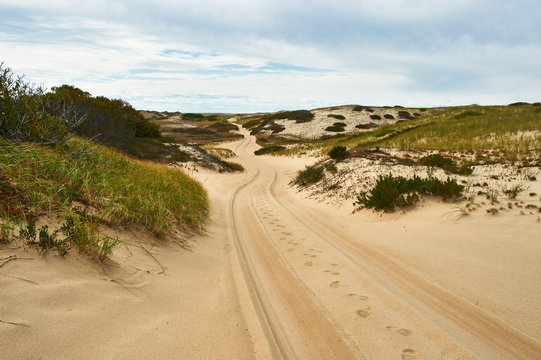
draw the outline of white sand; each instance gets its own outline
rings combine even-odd
[[[114,263],[101,267],[72,253],[65,260],[50,254],[45,262],[31,250],[1,248],[0,258],[15,255],[22,257],[0,268],[0,320],[27,325],[0,324],[0,357],[8,359],[44,358],[49,359],[235,359],[240,358],[369,359],[541,359],[541,277],[541,225],[534,216],[503,212],[495,217],[479,211],[458,220],[449,214],[455,205],[429,201],[411,212],[380,215],[366,210],[351,214],[352,204],[338,208],[290,188],[286,185],[307,160],[253,156],[254,138],[226,145],[240,155],[236,160],[248,170],[242,174],[217,174],[202,170],[195,174],[209,190],[212,202],[212,216],[207,235],[194,238],[192,252],[175,245],[153,245],[154,240],[135,233],[121,233],[126,245],[114,254]]]

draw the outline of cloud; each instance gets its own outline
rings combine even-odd
[[[4,0],[0,5],[0,53],[5,63],[34,81],[50,86],[68,82],[96,94],[122,98],[141,108],[190,111],[259,111],[315,107],[342,103],[440,105],[467,103],[505,103],[519,100],[538,101],[537,94],[541,93],[541,26],[536,15],[541,13],[541,2],[534,0],[520,0],[513,2],[478,0],[459,0],[451,2],[420,0],[390,0],[375,2],[367,0],[305,1],[278,0],[184,1],[161,0],[73,1],[56,0],[24,1]]]

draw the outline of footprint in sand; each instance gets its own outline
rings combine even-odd
[[[366,301],[370,298],[366,296],[360,295],[354,293],[350,293],[349,295],[348,293],[348,296],[353,297],[358,297],[360,300],[365,301]]]
[[[357,315],[361,317],[362,318],[367,318],[370,314],[368,310],[370,310],[370,308],[367,308],[364,310],[361,309],[357,310]]]
[[[313,262],[309,261],[303,264],[306,265],[304,266],[311,267],[313,264]]]
[[[292,234],[289,232],[283,232],[280,234],[288,236]]]
[[[294,251],[294,248],[288,248],[287,251],[290,252]]]
[[[334,276],[340,275],[340,272],[332,272],[332,275],[336,275]]]
[[[413,349],[404,349],[401,356],[401,360],[416,360],[417,358],[415,355],[416,351]]]
[[[339,281],[335,281],[331,283],[330,282],[330,287],[334,288],[338,288],[340,286],[340,282]]]
[[[397,330],[397,334],[398,333],[403,336],[407,336],[406,337],[412,334],[412,331],[411,331],[407,329],[402,329],[404,328]]]
[[[308,254],[304,253],[303,255],[313,258],[314,258],[318,257],[316,255]]]

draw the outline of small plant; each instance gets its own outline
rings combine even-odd
[[[338,170],[336,166],[337,165],[331,164],[330,164],[325,167],[325,170],[335,174],[336,172],[337,174]]]
[[[9,242],[11,236],[12,230],[12,225],[10,220],[9,217],[5,217],[1,223],[0,224],[0,244],[5,244]]]
[[[103,261],[107,256],[111,254],[113,249],[120,244],[120,240],[116,237],[102,236],[99,232],[91,217],[83,212],[71,214],[66,218],[66,223],[63,224],[60,230],[66,237],[66,241],[70,244],[76,246],[80,252],[85,252],[98,258],[98,260]]]
[[[344,132],[345,130],[346,129],[342,126],[336,126],[332,125],[334,126],[327,126],[329,127],[325,128],[325,131],[334,132]]]
[[[26,227],[23,227],[23,224],[19,225],[19,237],[23,239],[26,243],[30,243],[30,244],[35,242],[37,233],[36,231],[35,222],[36,224],[36,219],[31,219],[31,220],[27,222]]]
[[[381,120],[381,116],[380,115],[372,114],[374,115],[370,115],[370,118],[374,120]]]
[[[255,151],[254,152],[255,155],[263,155],[287,149],[283,146],[275,145],[272,146],[264,147],[259,149]]]
[[[465,186],[459,185],[455,179],[449,179],[442,181],[436,178],[430,176],[424,180],[416,175],[410,179],[405,178],[401,176],[394,177],[391,173],[386,176],[380,176],[377,181],[375,186],[368,192],[362,192],[358,195],[357,200],[353,205],[360,205],[377,210],[390,211],[394,211],[395,207],[404,208],[412,205],[419,200],[419,195],[429,195],[440,196],[444,199],[456,198],[461,196]]]
[[[509,187],[510,188],[504,187],[502,188],[502,192],[507,195],[510,199],[516,199],[517,196],[528,189],[528,187],[525,187],[523,184],[519,183]]]
[[[398,111],[398,115],[399,119],[411,119],[413,118],[409,112],[401,110],[402,111]]]
[[[329,155],[330,157],[338,162],[344,160],[349,154],[346,147],[342,146],[335,146],[330,150]]]
[[[58,241],[57,238],[58,230],[56,230],[51,233],[49,233],[48,225],[45,225],[41,227],[39,231],[38,244],[37,244],[41,249],[44,252],[50,249],[55,247],[56,242]]]
[[[391,120],[395,119],[393,115],[391,114],[385,114],[384,117],[385,119],[389,119]]]
[[[439,154],[432,154],[421,158],[421,163],[426,166],[433,167],[437,167],[442,169],[448,172],[460,175],[469,175],[473,172],[473,168],[465,164],[465,165],[461,166],[457,166],[455,162],[451,159],[443,156]]]
[[[329,114],[328,117],[334,118],[340,120],[344,120],[345,118],[345,116],[336,114]]]
[[[529,195],[531,197],[533,197],[537,195],[538,194],[534,192],[530,192]]]
[[[459,206],[457,206],[453,208],[453,213],[454,211],[457,215],[457,219],[459,219],[462,217],[470,215],[470,214],[467,208]]]
[[[112,254],[113,249],[121,243],[119,239],[115,237],[104,236],[98,244],[94,248],[94,255],[101,261],[105,260],[108,256]]]
[[[299,171],[298,175],[295,181],[296,184],[301,186],[305,186],[309,184],[315,183],[319,181],[324,177],[324,173],[323,168],[317,167],[307,167],[305,170]]]
[[[371,129],[379,127],[379,125],[375,123],[370,122],[370,123],[359,124],[355,126],[356,128],[363,129]]]
[[[336,122],[332,124],[334,125],[332,126],[345,127],[346,125],[346,123],[340,122]]]
[[[490,200],[492,204],[498,203],[499,192],[495,189],[488,189],[487,193],[486,191],[486,196],[488,200]]]

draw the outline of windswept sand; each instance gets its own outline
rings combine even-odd
[[[0,258],[15,255],[21,258],[0,267],[0,359],[10,359],[324,359],[541,359],[541,224],[530,216],[472,217],[457,220],[448,216],[453,204],[431,202],[410,212],[379,215],[365,210],[352,214],[352,206],[334,207],[287,186],[296,171],[307,165],[307,160],[253,156],[256,145],[252,137],[226,145],[240,156],[232,160],[243,164],[247,171],[242,174],[216,174],[203,169],[194,175],[208,188],[213,205],[208,233],[193,240],[191,252],[175,244],[161,245],[136,233],[122,233],[125,246],[115,253],[112,262],[102,267],[73,254],[64,259],[49,254],[45,262],[31,250],[16,249],[14,244],[0,250]]]

